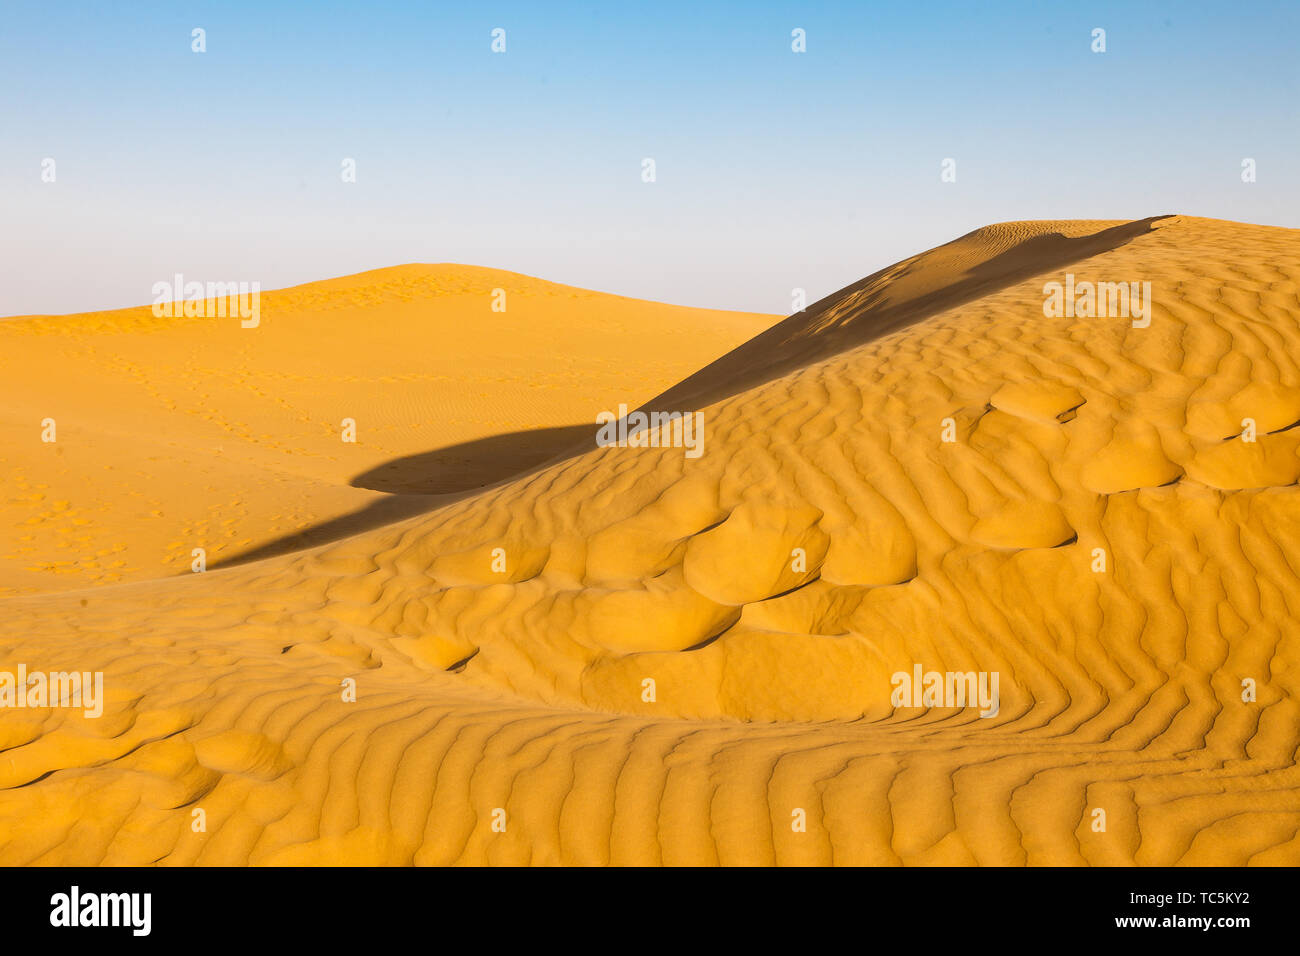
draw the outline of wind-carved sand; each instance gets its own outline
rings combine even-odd
[[[1177,216],[1130,222],[1031,222],[989,226],[869,277],[760,333],[643,406],[705,413],[705,454],[692,460],[678,448],[597,447],[590,440],[508,481],[436,502],[430,510],[298,552],[200,574],[0,601],[0,666],[103,671],[106,700],[98,721],[66,708],[0,712],[0,863],[135,864],[1294,864],[1300,860],[1299,620],[1300,232]],[[1043,287],[1069,272],[1083,281],[1152,283],[1152,319],[1045,317]],[[969,707],[893,708],[890,675],[924,670],[997,673],[1001,704],[990,718]],[[74,347],[39,319],[47,354],[111,348],[92,336]],[[339,357],[338,378],[387,347],[371,343]],[[122,430],[166,431],[162,410]],[[344,412],[303,406],[304,415],[328,423]],[[304,332],[276,347],[311,352]],[[266,439],[288,446],[307,440],[289,431]]]
[[[455,265],[407,265],[261,294],[259,326],[243,329],[238,318],[158,318],[149,307],[72,316],[0,320],[0,470],[8,493],[0,503],[0,596],[143,580],[190,572],[195,547],[205,548],[208,565],[295,550],[428,510],[439,501],[526,471],[584,437],[596,413],[620,401],[641,402],[775,322],[776,317],[675,307],[577,289],[502,271]],[[343,420],[355,420],[357,443],[342,443]],[[53,419],[57,441],[42,444],[42,420]]]

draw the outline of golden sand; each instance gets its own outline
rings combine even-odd
[[[636,303],[468,267],[407,267],[264,295],[263,329],[153,319],[148,310],[2,323],[6,503],[0,584],[25,593],[0,599],[0,668],[103,671],[106,700],[98,720],[70,707],[0,710],[0,864],[1292,864],[1300,862],[1300,507],[1300,232],[1178,216],[1133,222],[1027,222],[988,227],[878,273],[784,321]],[[428,458],[430,448],[594,421],[594,410],[646,400],[646,408],[704,412],[705,454],[692,460],[680,448],[597,447],[576,428],[517,456],[505,440]],[[1044,315],[1044,284],[1069,274],[1088,281],[1152,283],[1152,321]],[[894,706],[891,675],[916,669],[998,674],[1000,708]],[[533,322],[509,305],[513,336],[497,336],[483,299],[505,281],[536,302]],[[270,557],[187,574],[191,546]],[[60,421],[56,445],[35,443],[42,417]],[[343,446],[337,423],[355,416],[363,439]]]
[[[293,550],[430,509],[438,496],[461,493],[523,472],[584,438],[597,412],[623,401],[641,402],[775,322],[775,317],[675,307],[576,289],[507,272],[459,265],[408,265],[264,293],[258,327],[245,329],[237,318],[157,318],[150,307],[92,314],[0,320],[0,471],[7,494],[0,501],[0,596],[151,579],[190,571],[195,547],[205,548],[208,564]],[[56,443],[41,443],[42,420],[54,419]],[[356,443],[342,442],[344,418],[356,422]]]

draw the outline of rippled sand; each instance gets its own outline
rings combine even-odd
[[[246,450],[218,461],[231,470],[208,528],[229,510],[251,550],[287,531],[265,524],[295,479],[339,488],[397,456],[417,456],[372,496],[423,497],[428,510],[332,529],[327,543],[201,574],[183,574],[193,533],[171,528],[181,559],[133,557],[119,585],[104,586],[72,548],[74,590],[0,600],[0,667],[103,670],[108,700],[99,720],[65,708],[0,712],[0,863],[1003,864],[1290,864],[1300,862],[1298,626],[1300,547],[1300,232],[1177,216],[1132,222],[1027,222],[990,226],[873,275],[785,320],[680,310],[662,340],[652,311],[619,330],[598,303],[576,323],[589,361],[569,366],[570,410],[645,398],[670,359],[690,366],[646,408],[703,412],[705,454],[692,460],[679,448],[599,447],[578,428],[519,460],[498,448],[487,491],[422,486],[420,437],[347,458],[330,429],[363,396],[371,415],[440,417],[458,388],[424,381],[424,358],[362,333],[294,399],[278,390],[314,356],[312,320],[246,347],[235,328],[224,360],[207,351],[209,327],[155,328],[145,319],[23,319],[0,333],[29,350],[32,383],[58,354],[116,368],[115,336],[191,336],[176,349],[257,393],[241,413],[199,402],[120,413],[121,458],[135,478],[102,483],[94,454],[75,459],[76,425],[59,431],[71,474],[89,474],[103,496],[84,534],[148,554],[146,498],[165,474],[179,499],[199,499],[199,484],[148,442],[185,439],[190,468],[218,468],[194,430],[229,427]],[[1044,316],[1044,283],[1151,282],[1152,321]],[[894,707],[891,674],[924,670],[997,673],[1000,709]],[[438,326],[438,301],[358,296],[340,279],[295,307],[342,335],[402,308]],[[458,358],[486,381],[503,344],[483,323]],[[271,462],[334,456],[329,469],[268,480],[251,447]],[[523,397],[502,386],[500,422],[533,428],[571,422],[509,411]],[[126,384],[86,401],[109,415],[136,393]],[[344,501],[308,491],[316,520],[336,517]],[[39,590],[53,570],[0,577],[15,589]],[[49,513],[13,490],[6,515]],[[139,390],[158,380],[181,372],[135,365]],[[563,361],[539,332],[537,369]],[[33,474],[43,448],[11,453]]]

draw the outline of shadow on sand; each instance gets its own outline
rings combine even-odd
[[[396,459],[355,477],[349,485],[386,493],[389,497],[378,499],[353,512],[320,523],[212,564],[213,569],[238,565],[321,545],[436,509],[458,499],[519,476],[557,459],[582,450],[597,431],[595,423],[506,433]]]
[[[928,256],[946,248],[942,246],[875,273],[823,299],[765,331],[646,403],[642,409],[690,412],[776,378],[797,367],[859,345],[1028,278],[1119,247],[1152,231],[1154,223],[1170,216],[1153,216],[1073,238],[1054,233],[1036,235],[979,263],[941,287],[898,302],[891,301],[889,284],[919,267]],[[596,429],[595,423],[506,433],[396,459],[355,477],[350,485],[390,494],[352,513],[329,520],[212,565],[218,567],[241,564],[324,544],[431,510],[588,449]]]

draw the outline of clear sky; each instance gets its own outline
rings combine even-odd
[[[1137,218],[1173,212],[1300,227],[1300,2],[948,3],[593,2],[589,3],[282,2],[92,2],[5,0],[0,7],[0,315],[69,312],[149,303],[153,284],[180,272],[193,281],[260,281],[263,290],[405,262],[461,262],[505,268],[585,287],[683,304],[788,313],[794,286],[813,300],[897,260],[990,222],[1040,218]],[[940,182],[943,159],[956,159],[956,182]],[[1240,180],[1245,157],[1257,161],[1257,182]],[[190,50],[195,27],[206,30],[206,53]],[[793,29],[806,31],[806,53],[791,52]],[[356,183],[341,181],[343,159],[356,160]],[[506,53],[493,53],[491,31],[506,30]],[[1090,50],[1096,27],[1106,29],[1106,53]],[[642,182],[642,159],[655,159],[656,182]],[[55,182],[41,181],[46,158],[55,160]]]

